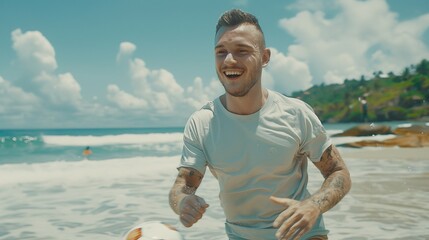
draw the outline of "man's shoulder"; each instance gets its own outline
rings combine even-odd
[[[210,122],[214,115],[215,104],[214,101],[209,101],[199,109],[192,113],[190,117],[189,118],[189,122],[193,122],[195,124],[199,125],[201,124],[205,125]]]
[[[184,130],[185,137],[189,138],[193,135],[197,135],[201,137],[202,136],[207,134],[207,130],[208,130],[211,124],[211,122],[214,116],[214,111],[215,105],[214,101],[209,101],[203,106],[202,107],[191,114],[185,126],[185,132]]]
[[[212,117],[214,112],[214,101],[209,101],[199,109],[194,112],[191,116],[191,117],[202,118]]]
[[[318,118],[313,108],[307,103],[297,98],[287,96],[277,92],[274,92],[274,102],[276,102],[277,106],[280,110],[281,112],[288,113],[300,119],[313,119],[311,120]]]
[[[272,92],[274,96],[274,102],[278,103],[282,106],[288,108],[298,109],[309,108],[311,109],[311,107],[305,102],[297,98],[287,96],[281,93],[274,91],[271,90],[271,94]]]

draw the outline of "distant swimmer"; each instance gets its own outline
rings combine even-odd
[[[85,159],[87,159],[89,155],[93,154],[92,153],[92,151],[88,145],[83,151],[82,153]]]

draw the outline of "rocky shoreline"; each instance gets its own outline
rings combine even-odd
[[[410,148],[429,147],[429,126],[424,124],[418,124],[412,125],[408,127],[399,127],[392,130],[390,126],[384,125],[362,124],[346,130],[339,134],[334,135],[334,137],[349,136],[368,136],[383,135],[392,134],[396,135],[395,137],[388,139],[380,141],[374,140],[366,140],[342,144],[338,146],[345,147],[359,148],[366,147],[395,147]]]

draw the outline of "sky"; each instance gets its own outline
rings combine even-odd
[[[182,127],[193,112],[223,93],[223,88],[217,78],[214,66],[214,42],[215,26],[220,15],[229,9],[238,8],[253,14],[258,18],[265,35],[267,45],[272,51],[270,63],[263,71],[262,81],[264,86],[287,95],[320,84],[342,83],[346,79],[359,79],[362,75],[370,78],[376,71],[400,73],[407,67],[429,57],[429,0],[294,0],[288,1],[232,0],[205,1],[199,0],[168,1],[164,0],[42,0],[38,1],[18,0],[0,0],[0,129],[69,128],[87,128]]]

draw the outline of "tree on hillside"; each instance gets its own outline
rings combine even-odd
[[[381,84],[379,80],[373,80],[374,82],[373,86],[375,91],[377,91],[381,89]]]
[[[409,67],[406,67],[403,72],[402,75],[403,80],[405,80],[409,78],[410,74],[411,74],[410,69]]]
[[[420,63],[409,66],[403,69],[402,74],[396,76],[393,72],[389,72],[385,75],[382,71],[373,71],[373,77],[369,77],[364,75],[356,79],[345,79],[343,84],[325,84],[315,85],[311,88],[305,91],[296,92],[291,94],[312,105],[322,122],[357,122],[362,120],[362,112],[361,105],[357,98],[365,96],[371,104],[368,113],[368,118],[372,121],[393,121],[409,119],[417,119],[429,115],[429,60],[423,59]]]
[[[364,75],[361,75],[360,80],[360,84],[361,86],[364,85],[366,80]]]
[[[416,69],[416,73],[424,75],[429,75],[429,61],[425,59],[423,59],[418,65],[417,63]]]
[[[380,76],[384,73],[381,71],[375,71],[374,73],[373,71],[373,76],[376,78],[380,78]]]
[[[422,91],[423,89],[423,82],[421,77],[417,77],[417,76],[413,78],[412,77],[411,83],[412,81],[412,85],[415,90]]]

